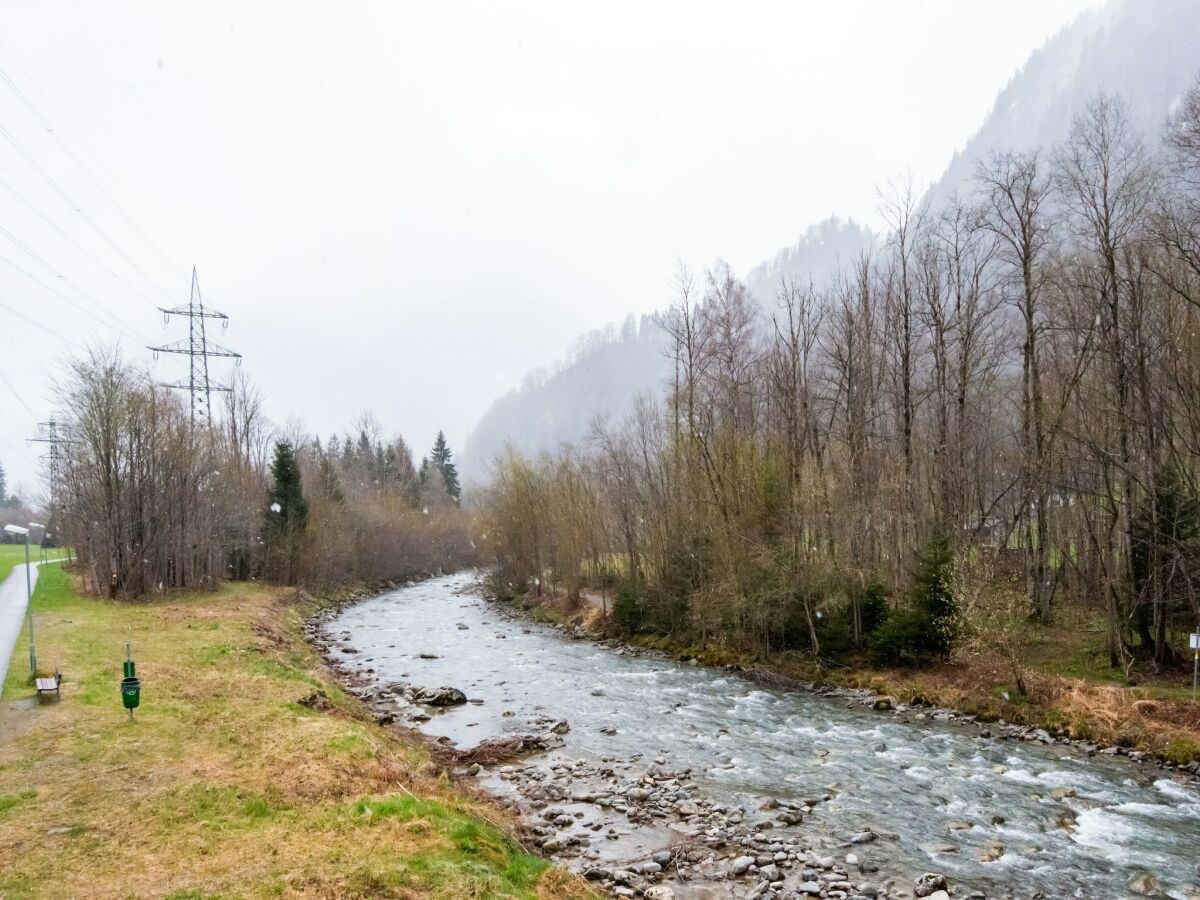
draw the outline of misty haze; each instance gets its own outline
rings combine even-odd
[[[644,898],[648,900],[1032,900],[1036,898],[1200,898],[1200,24],[1194,0],[1075,0],[573,4],[539,2],[94,4],[4,3],[0,68],[0,898]]]

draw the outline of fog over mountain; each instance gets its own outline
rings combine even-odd
[[[1072,118],[1099,90],[1120,95],[1129,102],[1134,124],[1154,143],[1166,118],[1200,72],[1200,4],[1187,0],[1119,0],[1086,12],[1035,51],[1001,91],[979,129],[954,156],[944,175],[928,189],[928,199],[935,202],[968,189],[978,161],[999,148],[1051,147],[1065,138]],[[525,453],[534,454],[585,440],[596,417],[621,418],[639,394],[660,392],[670,370],[661,339],[647,318],[637,329],[621,331],[574,354],[551,375],[534,377],[495,401],[469,435],[462,457],[464,475],[473,483],[486,479],[488,462],[509,442]],[[808,227],[798,241],[741,275],[758,301],[770,309],[782,277],[822,285],[860,251],[873,247],[885,236],[836,215]]]

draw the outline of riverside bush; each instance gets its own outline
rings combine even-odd
[[[948,657],[958,631],[958,605],[952,589],[952,571],[953,555],[949,538],[943,533],[935,533],[928,541],[919,555],[914,573],[914,582],[907,599],[907,605],[899,610],[880,627],[870,642],[871,658],[877,665],[913,665]]]
[[[613,617],[621,631],[630,634],[636,633],[641,629],[645,619],[646,612],[644,598],[637,586],[628,581],[623,581],[618,586],[615,593],[613,605]]]

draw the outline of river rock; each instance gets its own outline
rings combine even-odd
[[[797,887],[797,891],[801,894],[820,897],[822,888],[820,882],[809,880],[801,883]]]
[[[749,869],[754,863],[754,858],[750,856],[739,856],[731,863],[729,869],[732,874],[736,876],[741,876],[747,873]]]
[[[675,894],[672,888],[666,885],[656,885],[649,888],[644,892],[643,897],[647,900],[674,900]]]
[[[1131,877],[1127,883],[1128,887],[1135,893],[1143,895],[1150,895],[1154,894],[1158,891],[1159,887],[1157,879],[1149,873],[1142,872]]]
[[[464,704],[468,701],[466,695],[460,690],[453,687],[444,686],[436,688],[423,688],[415,696],[416,701],[430,706],[441,707]]]
[[[914,883],[914,893],[917,898],[928,898],[935,894],[935,892],[942,891],[946,888],[946,880],[944,876],[938,873],[933,873],[927,872],[918,877]]]

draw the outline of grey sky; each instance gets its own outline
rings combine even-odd
[[[0,454],[13,482],[33,482],[37,449],[24,444],[46,405],[55,362],[77,342],[123,339],[128,355],[151,362],[140,344],[184,337],[181,321],[166,331],[152,305],[185,303],[190,265],[197,265],[206,301],[232,316],[231,328],[216,338],[241,351],[275,421],[296,417],[325,436],[368,408],[422,452],[442,426],[455,448],[493,398],[560,355],[583,330],[667,304],[677,259],[700,268],[723,256],[742,272],[793,240],[811,223],[833,213],[875,222],[875,185],[905,172],[928,184],[981,122],[998,91],[1034,48],[1096,0],[731,3],[104,3],[17,3],[0,1],[0,66],[138,227],[131,226],[69,158],[6,82],[0,79],[0,125],[83,211],[77,213],[0,132],[0,175],[37,213],[0,183],[0,226],[49,265],[49,269],[0,232],[0,301],[61,334],[53,337],[0,307],[0,369],[33,411],[21,407],[0,377]],[[11,262],[106,321],[115,317],[134,337],[89,318],[12,267]],[[163,358],[153,366],[164,379],[183,374],[183,360]]]

